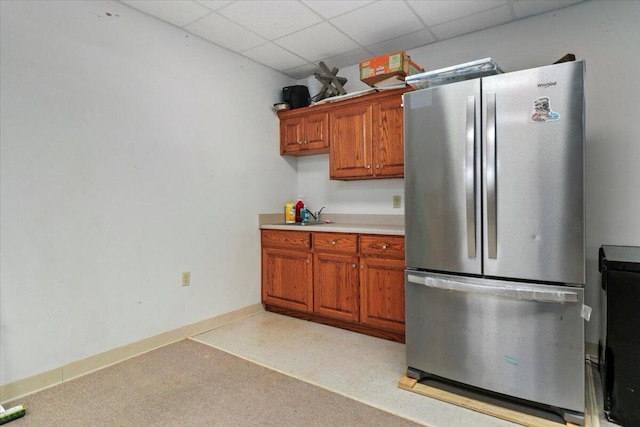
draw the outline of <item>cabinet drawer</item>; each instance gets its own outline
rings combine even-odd
[[[264,246],[295,249],[309,250],[311,247],[311,233],[302,231],[288,231],[266,230],[262,230],[262,245]]]
[[[357,254],[358,250],[358,237],[356,234],[338,233],[314,233],[313,247],[316,252],[343,253],[346,254]]]
[[[362,235],[361,238],[360,247],[361,255],[366,256],[380,256],[396,258],[404,258],[404,236],[374,235]]]

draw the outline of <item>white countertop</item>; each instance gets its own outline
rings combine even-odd
[[[371,234],[394,235],[404,235],[404,226],[377,224],[348,224],[332,223],[316,224],[310,223],[306,225],[292,224],[281,224],[266,224],[259,227],[262,229],[284,230],[293,231],[312,231],[329,232],[350,233]]]
[[[261,229],[300,231],[334,232],[343,233],[377,234],[386,235],[404,235],[404,219],[402,215],[373,215],[329,214],[324,215],[323,223],[317,224],[310,222],[304,225],[296,224],[285,224],[281,214],[261,214],[259,217],[259,224]]]

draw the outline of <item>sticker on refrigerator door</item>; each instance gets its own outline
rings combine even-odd
[[[536,122],[541,122],[554,121],[559,120],[560,114],[556,112],[551,110],[550,101],[550,97],[539,97],[534,101],[533,106],[533,110],[531,116],[531,121]]]

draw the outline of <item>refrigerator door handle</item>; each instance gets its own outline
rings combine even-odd
[[[496,162],[496,93],[487,93],[486,146],[487,151],[486,156],[486,179],[487,201],[487,232],[488,258],[493,259],[497,259],[497,211],[496,188],[497,171]]]
[[[409,282],[426,286],[432,288],[456,292],[463,292],[519,300],[562,304],[565,303],[577,303],[579,300],[578,293],[570,291],[560,291],[556,290],[550,291],[521,287],[491,286],[462,282],[449,279],[445,279],[408,274],[407,279]]]
[[[475,136],[476,132],[475,113],[475,96],[468,96],[466,107],[466,125],[465,170],[466,210],[468,258],[476,258],[476,231],[475,178]]]

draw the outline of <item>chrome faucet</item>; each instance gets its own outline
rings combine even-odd
[[[314,221],[316,222],[320,222],[321,220],[321,216],[322,212],[325,207],[323,206],[320,210],[313,213],[307,209],[305,207],[305,209],[310,216],[313,217]]]

